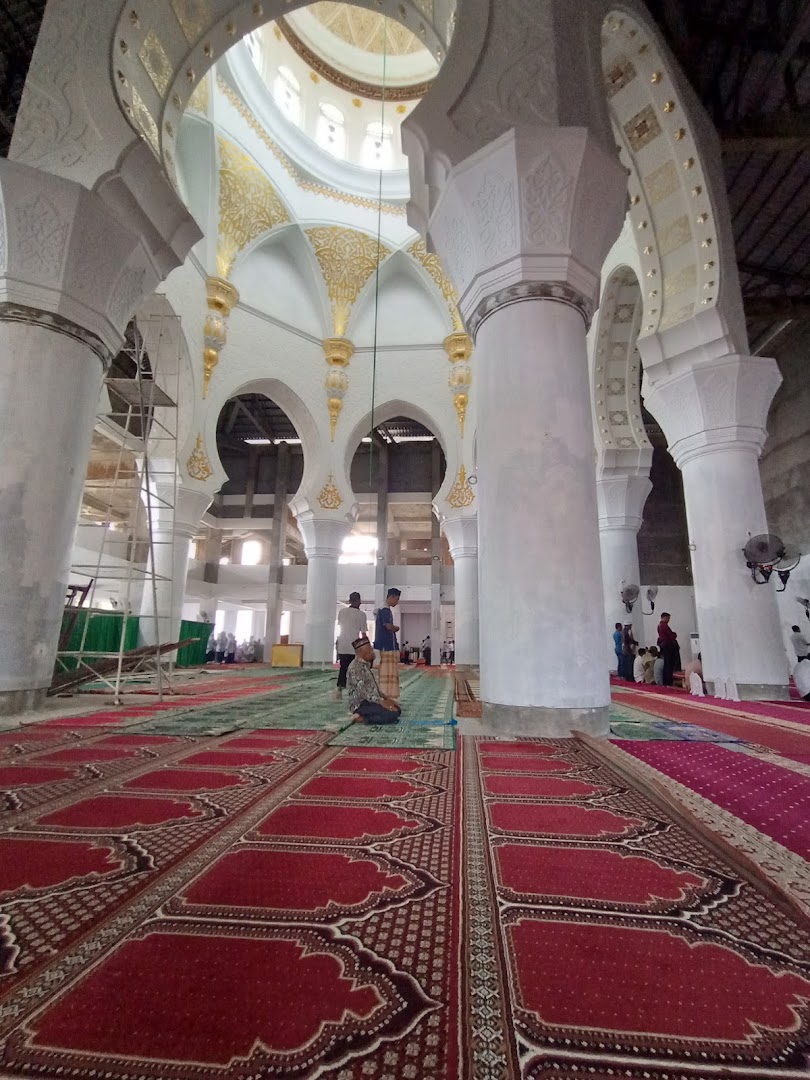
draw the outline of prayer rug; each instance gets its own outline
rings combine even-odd
[[[634,743],[619,743],[622,749],[653,767],[660,773],[681,783],[721,806],[805,859],[810,859],[810,778],[796,775],[778,766],[749,755],[730,753],[722,747],[701,745],[677,746],[647,746]]]
[[[397,725],[377,726],[351,723],[331,739],[331,745],[386,747],[408,747],[452,750],[455,746],[455,728],[451,725],[453,700],[453,682],[451,676],[441,679],[425,677],[422,672],[410,672],[402,678],[401,700],[402,716]]]
[[[0,1039],[0,1074],[6,1080],[102,1077],[106,1080],[259,1080],[553,1080],[722,1080],[792,1080],[806,1074],[810,1042],[810,923],[774,890],[764,893],[755,872],[715,845],[613,761],[648,767],[610,744],[573,740],[461,740],[457,752],[325,746],[326,733],[264,729],[190,746],[96,791],[28,815],[23,828],[0,838]]]
[[[623,691],[620,699],[648,713],[668,719],[695,724],[774,751],[779,754],[802,761],[810,760],[810,731],[787,721],[755,716],[746,710],[748,703],[740,703],[738,708],[727,702],[721,704],[713,700],[655,697]]]

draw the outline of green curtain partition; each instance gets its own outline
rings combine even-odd
[[[68,610],[63,613],[62,630],[67,624],[67,619],[76,618],[67,643],[64,647],[64,652],[76,652],[81,648],[85,622],[89,619],[84,646],[84,653],[118,653],[121,642],[122,624],[125,616],[121,613],[88,611],[84,610]],[[136,648],[138,644],[139,617],[129,615],[126,620],[126,627],[124,633],[124,651]],[[76,657],[64,657],[59,663],[67,670],[74,670],[77,665]]]
[[[200,638],[198,642],[184,647],[178,650],[175,663],[177,667],[185,667],[200,666],[204,664],[205,660],[207,642],[215,624],[185,620],[180,624],[179,640],[195,637]]]

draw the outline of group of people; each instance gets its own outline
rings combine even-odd
[[[223,664],[260,662],[261,657],[261,644],[253,637],[238,644],[235,635],[223,630],[218,635],[212,631],[207,642],[205,662]]]
[[[367,617],[361,609],[361,595],[356,592],[351,593],[348,605],[338,613],[339,632],[337,646],[339,669],[337,684],[332,695],[334,700],[342,700],[343,690],[347,691],[349,709],[355,722],[373,725],[398,723],[401,715],[399,704],[399,673],[400,651],[397,638],[399,626],[394,620],[393,610],[398,605],[401,594],[400,589],[390,588],[385,603],[375,613],[375,634],[373,642],[369,639]],[[375,677],[372,667],[376,652],[380,653],[379,680]]]
[[[657,645],[642,647],[634,637],[632,622],[616,623],[613,635],[614,649],[617,660],[617,675],[628,682],[643,682],[666,686],[673,685],[675,672],[681,671],[681,657],[677,634],[670,626],[671,613],[663,612],[657,629]]]

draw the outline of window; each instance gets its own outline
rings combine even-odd
[[[285,66],[281,66],[274,81],[273,90],[274,100],[283,113],[295,124],[300,124],[301,116],[301,107],[300,84],[292,72]]]
[[[346,138],[344,123],[344,116],[340,109],[328,102],[322,102],[319,106],[319,113],[315,135],[317,143],[323,148],[338,158],[345,158]]]
[[[260,541],[253,541],[249,540],[244,542],[242,547],[241,562],[242,565],[253,566],[258,565],[262,562],[263,546]]]
[[[376,537],[362,534],[351,534],[343,540],[342,553],[339,559],[339,563],[345,565],[373,565],[376,561],[378,545]]]
[[[372,122],[367,127],[361,153],[362,165],[376,170],[389,169],[393,166],[393,129],[390,125],[379,122]]]
[[[261,35],[259,30],[256,30],[245,36],[245,42],[252,60],[256,67],[261,71],[262,67],[262,62]]]

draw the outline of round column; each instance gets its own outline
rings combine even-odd
[[[79,337],[36,324],[34,312],[25,320],[4,319],[0,304],[0,476],[0,627],[5,645],[0,652],[0,712],[12,712],[36,705],[51,682],[69,574],[71,554],[106,358],[100,347],[94,350]]]
[[[678,361],[670,361],[660,375],[652,364],[645,372],[645,401],[667,435],[671,454],[682,472],[692,560],[695,600],[705,683],[723,693],[730,680],[741,698],[787,698],[788,668],[775,591],[776,574],[768,585],[755,585],[741,551],[750,536],[769,532],[757,461],[766,437],[767,410],[782,378],[773,359],[733,355],[679,369]]]
[[[638,635],[642,630],[641,601],[637,602],[633,614],[628,615],[621,599],[622,583],[641,585],[637,538],[642,522],[642,509],[653,486],[647,475],[597,477],[597,491],[599,522],[599,535],[603,583],[604,623],[603,637],[610,670],[615,670],[616,660],[612,637],[616,622],[634,621]]]
[[[149,556],[141,603],[139,629],[143,644],[166,644],[177,640],[179,632],[185,595],[191,542],[199,529],[202,516],[210,503],[210,498],[207,494],[182,488],[178,485],[176,493],[165,489],[162,494],[166,502],[177,500],[174,507],[158,505],[153,506],[153,549]],[[153,554],[155,575],[153,591],[151,573]]]
[[[308,560],[304,644],[304,664],[332,664],[335,654],[335,627],[338,601],[337,582],[338,564],[342,549],[342,544],[350,527],[344,519],[307,517],[301,516],[298,522],[304,541],[306,555]]]
[[[582,312],[570,304],[537,299],[500,307],[481,324],[476,340],[481,391],[478,425],[481,652],[481,697],[485,711],[501,729],[567,736],[574,727],[606,732],[609,691],[607,672],[594,658],[594,644],[605,635],[602,609],[593,599],[602,595],[590,396],[586,352],[586,325]]]
[[[454,566],[455,625],[455,662],[457,668],[477,667],[479,663],[479,591],[478,568],[478,527],[476,514],[443,521],[442,528],[446,536]]]

